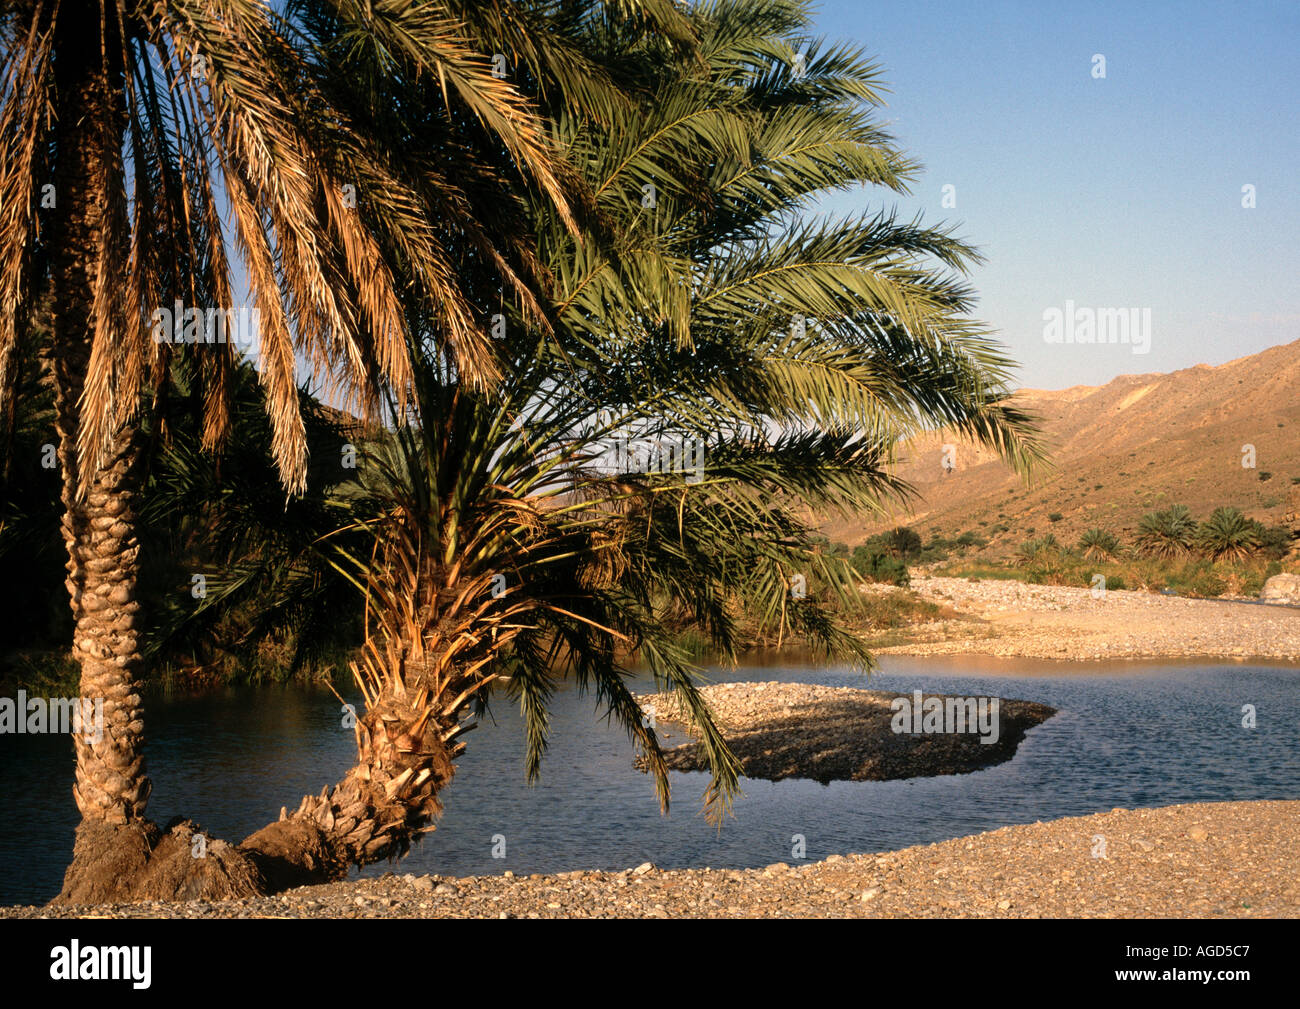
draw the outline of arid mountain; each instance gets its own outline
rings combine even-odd
[[[928,540],[933,530],[949,538],[970,530],[991,541],[989,553],[1010,553],[1024,539],[1051,531],[1063,543],[1073,543],[1090,526],[1106,528],[1130,545],[1142,514],[1178,503],[1187,505],[1198,520],[1220,505],[1234,506],[1266,524],[1300,524],[1300,420],[1300,340],[1215,367],[1201,365],[1168,374],[1125,375],[1099,387],[1079,386],[1057,391],[1021,390],[1016,402],[1039,417],[1053,456],[1054,469],[1027,486],[991,453],[940,433],[905,443],[895,472],[914,486],[920,497],[891,521],[829,521],[823,529],[831,538],[853,544],[895,523],[913,526]],[[943,466],[945,444],[956,446],[951,472]]]

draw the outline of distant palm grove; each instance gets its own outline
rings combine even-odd
[[[1007,403],[1012,363],[978,320],[964,275],[977,254],[946,227],[895,217],[881,198],[904,190],[919,168],[879,123],[882,72],[857,46],[811,38],[808,5],[798,0],[619,0],[592,2],[261,0],[17,0],[0,11],[0,552],[6,680],[56,682],[66,662],[85,697],[104,698],[103,739],[77,737],[74,799],[83,818],[60,899],[73,902],[238,896],[342,876],[350,867],[400,855],[434,825],[467,733],[489,702],[518,704],[525,717],[529,775],[538,773],[547,742],[549,700],[561,676],[590,692],[637,743],[666,806],[669,783],[658,739],[625,682],[637,664],[693,714],[712,770],[704,804],[719,815],[736,789],[738,768],[698,691],[685,631],[727,661],[753,636],[801,639],[822,654],[869,665],[865,642],[842,617],[859,602],[863,565],[823,548],[812,515],[867,512],[909,495],[888,466],[898,440],[940,426],[993,449],[1023,474],[1045,461],[1032,419]],[[363,695],[354,767],[255,833],[191,857],[192,822],[150,822],[144,690],[165,680],[246,679],[338,667]],[[154,340],[156,311],[228,311],[248,302],[260,321],[252,360],[228,342]],[[837,217],[818,212],[818,199],[835,190],[857,194],[862,213]],[[1249,539],[1219,523],[1239,550]]]

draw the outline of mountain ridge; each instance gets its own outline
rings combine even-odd
[[[991,552],[1009,554],[1024,539],[1051,532],[1068,544],[1093,525],[1110,530],[1130,546],[1142,514],[1178,503],[1187,505],[1198,519],[1221,505],[1233,506],[1268,525],[1300,522],[1300,339],[1217,365],[1200,364],[1170,372],[1119,375],[1101,386],[1074,386],[1056,390],[1022,388],[1012,396],[1013,403],[1037,417],[1055,469],[1026,484],[993,453],[944,431],[926,433],[901,443],[892,472],[913,486],[918,495],[910,510],[895,508],[883,518],[830,519],[821,526],[832,539],[855,544],[876,532],[901,524],[950,537],[969,531],[992,540]],[[944,468],[945,446],[952,446],[952,469]]]

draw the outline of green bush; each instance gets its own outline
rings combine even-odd
[[[1286,526],[1277,526],[1265,527],[1260,525],[1258,531],[1260,544],[1259,551],[1264,557],[1275,561],[1284,558],[1290,551],[1293,541],[1293,535],[1291,529]]]
[[[1204,558],[1184,565],[1181,570],[1171,573],[1168,579],[1168,587],[1180,594],[1203,597],[1216,597],[1223,594],[1227,589],[1227,583],[1216,570],[1212,562]]]
[[[887,554],[896,558],[905,559],[918,557],[922,550],[922,539],[917,532],[909,528],[901,526],[886,532],[871,537],[862,545],[871,552]]]
[[[910,577],[906,563],[900,558],[874,550],[864,544],[855,549],[850,562],[853,568],[865,578],[878,582],[904,587],[910,586]]]

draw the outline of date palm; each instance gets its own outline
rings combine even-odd
[[[1246,518],[1237,508],[1225,507],[1216,508],[1208,519],[1202,522],[1196,529],[1195,540],[1196,546],[1213,560],[1242,560],[1259,550],[1262,543],[1259,523]]]
[[[48,362],[53,389],[75,660],[80,664],[82,695],[104,699],[105,729],[101,742],[78,738],[75,796],[85,828],[141,825],[150,788],[143,761],[136,530],[140,410],[166,390],[172,362],[187,352],[204,395],[204,448],[218,450],[230,426],[224,391],[234,359],[231,345],[176,346],[154,339],[154,310],[179,303],[191,310],[232,308],[242,279],[260,316],[259,373],[273,427],[272,452],[289,491],[302,490],[307,474],[306,443],[298,402],[299,367],[326,383],[363,417],[374,414],[382,388],[400,411],[412,381],[408,347],[423,340],[447,355],[468,387],[488,387],[499,374],[486,322],[451,263],[468,248],[524,317],[542,325],[532,259],[521,253],[517,224],[501,214],[510,192],[536,191],[569,229],[574,227],[551,142],[533,103],[498,74],[451,5],[346,1],[274,8],[260,0],[18,0],[0,11],[0,410],[7,417],[18,338],[37,299],[48,292],[52,307]],[[323,36],[349,52],[365,48],[384,69],[387,88],[437,89],[441,104],[428,107],[458,141],[412,165],[334,96],[339,52],[322,46]],[[666,3],[617,4],[653,27],[657,18],[679,18]],[[429,323],[416,340],[406,325],[412,307]],[[509,19],[505,1],[493,6],[498,19]]]
[[[969,312],[973,295],[960,276],[976,255],[948,232],[881,212],[839,220],[805,214],[825,192],[866,184],[902,191],[915,168],[874,121],[880,74],[860,53],[807,38],[807,5],[790,0],[703,3],[684,15],[662,0],[606,4],[512,5],[293,3],[278,20],[258,5],[227,4],[211,33],[234,32],[254,6],[269,34],[248,40],[232,114],[286,119],[307,138],[293,166],[314,169],[316,218],[290,217],[278,172],[243,180],[247,199],[272,191],[241,226],[269,221],[276,240],[268,275],[248,266],[256,289],[284,290],[309,360],[320,366],[342,359],[340,380],[392,427],[367,471],[382,511],[370,554],[338,557],[367,593],[367,647],[355,671],[368,708],[357,724],[358,761],[348,773],[236,846],[211,843],[205,860],[191,859],[185,824],[163,837],[141,825],[150,854],[127,864],[93,860],[93,835],[81,834],[64,899],[233,895],[343,875],[348,866],[400,854],[433,824],[474,714],[501,687],[520,703],[527,718],[530,774],[539,768],[554,678],[566,672],[594,692],[638,743],[666,803],[668,785],[655,734],[626,687],[629,662],[641,660],[684,701],[702,736],[714,772],[704,798],[719,813],[736,787],[737,767],[694,687],[695,671],[664,631],[666,614],[694,621],[726,657],[737,654],[747,625],[805,637],[827,654],[869,663],[863,643],[836,625],[832,606],[797,587],[819,579],[847,603],[857,598],[846,563],[821,555],[810,542],[809,510],[864,510],[909,490],[888,472],[894,444],[917,429],[946,426],[995,449],[1022,471],[1042,458],[1028,418],[1006,403],[1009,361]],[[332,195],[346,167],[377,217],[336,215]],[[483,68],[485,94],[515,103],[495,120],[468,96],[465,66]],[[545,113],[558,154],[533,130],[535,149],[510,141],[533,105]],[[431,12],[454,10],[484,56],[447,55],[460,30]],[[408,291],[377,335],[367,306],[389,289]],[[488,53],[509,56],[518,88],[488,81]],[[323,317],[322,300],[359,334],[351,343]],[[264,77],[280,88],[264,109],[248,90]],[[292,424],[274,449],[293,477]],[[222,243],[211,240],[194,275],[199,288]],[[323,268],[296,287],[281,271],[308,270],[315,255]],[[467,321],[497,315],[490,342]],[[212,145],[237,165],[241,148],[221,145],[222,119]],[[430,208],[444,214],[445,229],[429,227]],[[239,233],[246,252],[267,248]]]
[[[1078,547],[1084,558],[1099,561],[1112,561],[1118,558],[1121,551],[1120,543],[1115,535],[1100,528],[1090,528],[1081,536]]]
[[[527,728],[528,774],[537,774],[547,739],[549,698],[562,675],[591,691],[636,743],[665,803],[669,784],[654,727],[627,687],[633,662],[642,662],[662,688],[674,690],[698,731],[712,771],[703,799],[712,814],[721,814],[737,785],[737,765],[697,691],[695,670],[666,628],[689,621],[729,660],[751,633],[802,636],[821,654],[869,665],[864,643],[837,623],[834,610],[859,598],[849,565],[816,549],[811,516],[837,509],[856,514],[909,490],[888,471],[896,442],[919,429],[946,426],[995,449],[1023,471],[1043,458],[1029,419],[1007,404],[1007,362],[983,328],[967,317],[971,295],[957,275],[975,256],[949,233],[880,213],[830,221],[800,214],[824,192],[865,183],[901,191],[913,168],[873,121],[879,72],[856,51],[807,39],[808,10],[792,0],[702,3],[692,11],[699,61],[674,60],[661,38],[610,34],[592,22],[588,45],[640,84],[635,100],[598,125],[583,113],[555,107],[555,129],[586,185],[578,204],[604,227],[577,242],[551,207],[531,200],[540,258],[554,280],[544,332],[510,311],[500,332],[504,379],[489,392],[470,387],[443,353],[417,353],[412,405],[367,470],[385,513],[373,524],[374,552],[346,560],[368,597],[367,644],[354,675],[367,700],[359,761],[349,774],[246,842],[253,850],[322,852],[335,869],[403,851],[433,824],[475,714],[497,692],[520,704]],[[827,599],[801,589],[816,582],[829,587]]]
[[[1139,550],[1149,556],[1160,558],[1176,557],[1190,552],[1194,544],[1197,525],[1186,506],[1174,505],[1167,509],[1144,515],[1139,524],[1136,540]]]

